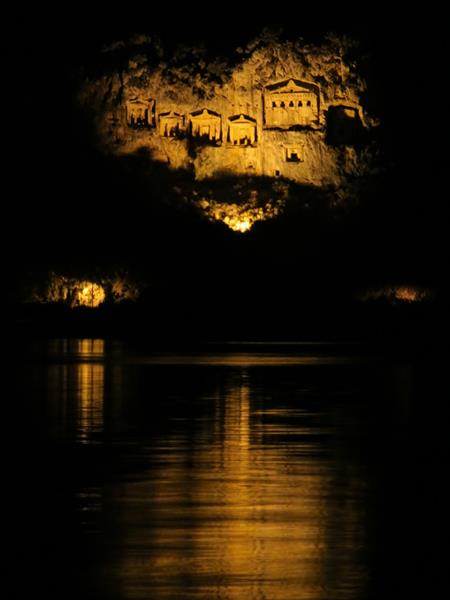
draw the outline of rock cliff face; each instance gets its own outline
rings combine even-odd
[[[105,150],[120,155],[129,154],[145,148],[152,160],[165,164],[169,168],[193,173],[196,181],[235,176],[250,178],[260,177],[337,190],[342,198],[347,181],[364,175],[370,167],[369,132],[377,123],[365,110],[363,100],[367,85],[358,73],[357,64],[349,60],[353,43],[329,35],[321,45],[281,40],[264,34],[245,49],[238,49],[233,65],[220,60],[208,60],[202,49],[182,49],[165,61],[149,37],[136,38],[128,49],[122,44],[103,50],[111,67],[100,76],[86,79],[81,95],[82,102],[92,110],[101,143]],[[253,203],[253,220],[276,215],[287,194],[276,194],[270,201],[257,208],[257,190],[250,188],[248,200]],[[195,202],[212,218],[218,218],[219,211],[211,208],[216,200],[197,193]],[[235,230],[244,231],[249,228],[238,220]]]

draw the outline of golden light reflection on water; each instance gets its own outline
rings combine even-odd
[[[51,413],[54,419],[54,432],[58,435],[63,434],[63,429],[69,426],[74,428],[77,440],[82,443],[87,443],[103,431],[104,413],[105,366],[102,360],[104,356],[104,339],[79,339],[69,340],[65,339],[55,341],[51,350],[63,358],[67,358],[69,362],[51,365],[48,370],[49,399],[53,404]],[[71,359],[81,359],[74,362]]]
[[[344,355],[340,356],[332,355],[326,355],[296,354],[288,355],[280,353],[223,352],[217,353],[180,355],[172,354],[157,354],[140,358],[133,357],[129,362],[132,363],[139,363],[151,365],[190,365],[207,366],[246,367],[256,366],[260,367],[283,366],[331,365],[352,364],[359,362],[364,362],[365,358],[362,356],[356,356]]]
[[[104,392],[104,365],[96,363],[83,363],[78,365],[75,372],[77,395],[78,424],[77,428],[80,441],[86,443],[93,435],[103,432],[103,414]]]
[[[71,340],[73,344],[75,352],[82,356],[87,356],[93,358],[103,358],[105,353],[104,340],[102,339],[79,339],[77,340]]]
[[[371,558],[378,547],[384,553],[385,543],[378,545],[371,526],[380,482],[372,462],[381,447],[382,459],[374,465],[377,472],[394,456],[392,475],[385,483],[389,494],[394,477],[402,480],[402,467],[416,466],[414,457],[406,463],[390,453],[405,442],[404,425],[412,420],[417,373],[409,362],[350,366],[309,360],[292,364],[288,353],[283,367],[281,352],[275,357],[265,353],[260,364],[254,354],[220,356],[207,368],[201,356],[154,363],[91,340],[65,340],[46,345],[35,364],[25,365],[30,375],[17,398],[21,406],[34,413],[37,434],[29,439],[37,449],[39,486],[49,488],[46,531],[57,533],[57,549],[70,569],[69,584],[79,575],[84,587],[81,595],[126,600],[198,599],[239,600],[355,600],[379,596],[375,568],[383,578],[385,571]],[[389,561],[409,544],[400,527],[393,550],[387,553]],[[389,545],[398,519],[397,505],[382,539]],[[399,590],[411,568],[408,554],[398,578]],[[388,414],[393,427],[383,427],[381,416]],[[416,512],[416,503],[405,519],[405,527]],[[89,575],[84,586],[85,565],[89,561]],[[51,562],[41,560],[43,573]],[[394,445],[386,434],[398,437]]]
[[[284,409],[266,408],[263,402],[258,411],[253,408],[255,390],[250,387],[246,371],[242,369],[231,385],[212,394],[208,399],[214,406],[214,421],[202,424],[193,442],[187,445],[182,435],[166,439],[160,449],[161,466],[147,475],[149,480],[125,484],[122,489],[124,545],[131,551],[123,552],[118,571],[125,598],[171,598],[174,590],[184,590],[179,597],[232,600],[281,599],[285,600],[359,598],[365,575],[355,557],[361,542],[360,517],[355,504],[347,500],[359,484],[357,475],[345,479],[350,488],[343,490],[343,500],[338,504],[331,491],[336,472],[334,461],[321,456],[319,447],[308,440],[308,428],[299,428],[303,415],[287,415]],[[330,565],[337,571],[330,575]],[[195,588],[188,582],[195,578]]]
[[[48,346],[48,354],[50,358],[57,357],[58,360],[83,359],[94,361],[102,361],[105,357],[105,339],[99,339],[83,338],[77,339],[62,338],[49,341]]]

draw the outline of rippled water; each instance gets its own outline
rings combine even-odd
[[[437,544],[444,513],[445,430],[435,411],[442,399],[429,370],[408,360],[389,360],[361,355],[353,347],[333,353],[333,348],[256,348],[194,354],[143,354],[118,343],[82,339],[35,343],[13,370],[15,418],[10,445],[14,475],[14,560],[17,570],[17,597],[99,598],[112,599],[320,600],[407,597],[415,590],[430,593],[441,588],[444,557]],[[432,405],[434,412],[431,418],[423,408]]]

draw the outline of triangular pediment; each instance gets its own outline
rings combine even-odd
[[[230,122],[234,124],[239,123],[244,123],[248,124],[255,125],[256,123],[255,119],[247,115],[241,114],[237,115],[236,115],[229,117]]]
[[[150,100],[144,100],[137,98],[132,98],[134,99],[130,99],[126,102],[130,105],[137,106],[148,106],[150,102]]]
[[[159,116],[163,118],[182,119],[183,117],[182,115],[173,111],[170,111],[168,112],[159,113],[161,114]]]
[[[200,117],[203,118],[207,117],[214,118],[220,118],[220,115],[217,113],[208,109],[204,108],[193,112],[191,114],[191,118],[196,118]]]
[[[267,86],[267,90],[270,94],[285,93],[298,93],[313,92],[317,92],[317,86],[314,84],[294,79],[290,79],[286,80],[273,84]]]

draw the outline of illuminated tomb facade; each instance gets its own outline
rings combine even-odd
[[[299,182],[316,185],[339,184],[336,150],[340,138],[349,144],[355,128],[347,126],[347,121],[361,123],[359,105],[333,103],[329,107],[321,97],[320,85],[295,78],[269,82],[258,90],[253,87],[250,75],[242,86],[242,74],[240,80],[231,82],[220,97],[212,97],[206,105],[198,107],[198,99],[182,96],[176,101],[173,96],[153,90],[154,100],[130,99],[126,101],[126,123],[130,132],[125,144],[120,146],[120,152],[132,151],[143,146],[148,146],[154,159],[168,164],[173,168],[188,168],[194,171],[196,179],[206,179],[222,172],[280,177]],[[327,145],[327,125],[331,134],[332,143]],[[341,123],[345,117],[345,130]]]
[[[131,98],[126,103],[126,120],[129,127],[136,128],[142,128],[152,126],[154,121],[153,113],[154,103],[152,100],[144,100],[137,98]]]
[[[256,143],[257,136],[256,133],[257,129],[256,124],[256,120],[248,116],[242,114],[240,115],[229,117],[229,124],[228,139],[231,144],[238,145],[251,145]]]
[[[318,87],[313,84],[309,84],[291,79],[290,80],[281,82],[267,86],[264,95],[264,121],[266,127],[271,127],[288,128],[298,126],[307,126],[318,123],[319,109],[319,100]]]
[[[203,110],[192,112],[190,115],[190,132],[193,137],[197,137],[204,138],[210,141],[219,141],[221,138],[221,120],[220,115],[213,111],[205,108]]]
[[[168,112],[159,114],[159,119],[160,135],[167,137],[175,137],[183,132],[184,128],[184,116],[172,111]]]
[[[367,157],[357,140],[366,139],[360,134],[376,124],[364,110],[360,100],[367,92],[365,83],[355,70],[355,63],[345,62],[345,46],[336,46],[336,40],[319,47],[299,45],[296,49],[290,43],[269,43],[248,53],[241,63],[228,70],[215,71],[220,77],[213,82],[208,75],[208,65],[193,64],[171,67],[166,63],[151,67],[131,60],[127,69],[86,87],[90,103],[96,103],[96,119],[104,145],[118,154],[130,154],[142,148],[148,149],[151,159],[164,163],[171,169],[181,169],[194,174],[196,181],[224,175],[251,175],[281,178],[308,185],[343,187],[348,176],[354,177],[364,170],[360,167]]]

